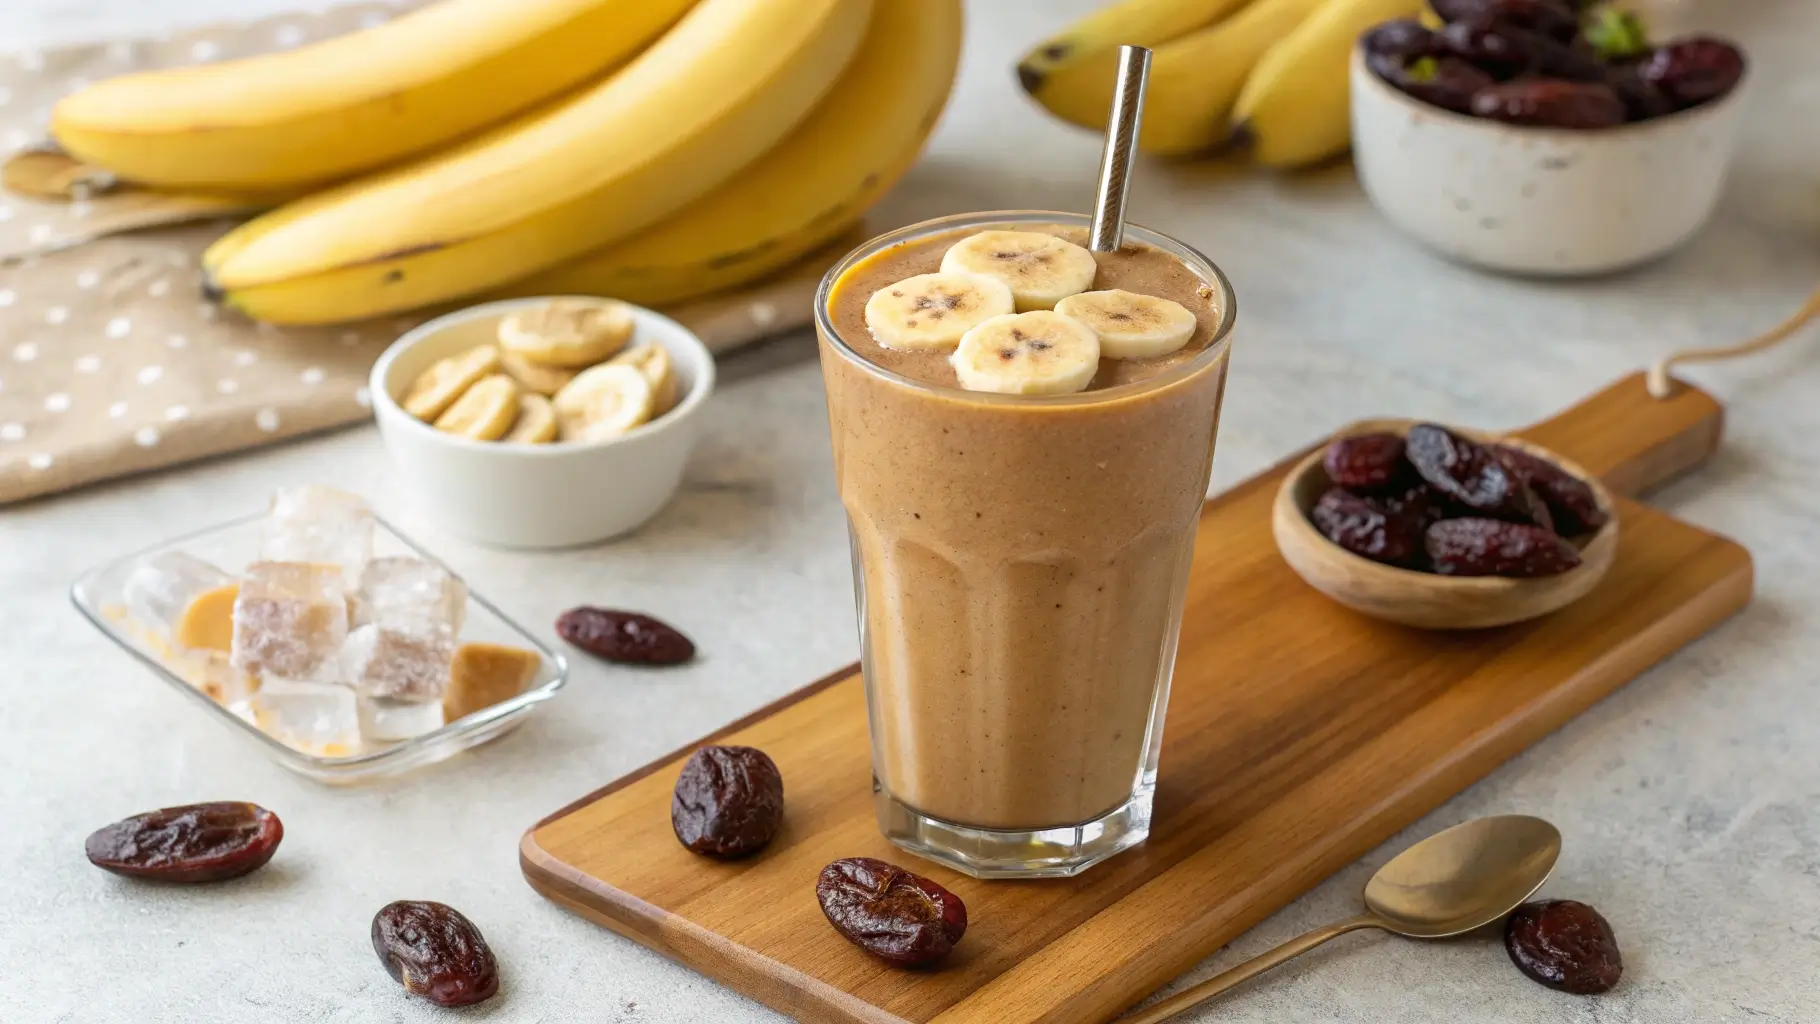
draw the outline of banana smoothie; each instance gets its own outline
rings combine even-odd
[[[1204,258],[1172,240],[1132,227],[1119,253],[1090,253],[1084,220],[1064,214],[988,214],[930,222],[874,241],[830,272],[819,299],[818,319],[839,490],[849,514],[881,827],[895,843],[979,876],[1071,875],[1144,838],[1188,566],[1213,454],[1233,305],[1227,284]]]

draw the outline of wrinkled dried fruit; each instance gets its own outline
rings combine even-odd
[[[1399,505],[1394,512],[1387,505],[1333,487],[1321,496],[1310,513],[1310,518],[1324,536],[1346,550],[1372,560],[1395,565],[1409,565],[1423,549],[1426,506]]]
[[[1553,463],[1515,447],[1499,445],[1493,447],[1496,454],[1549,508],[1556,532],[1564,536],[1571,536],[1595,530],[1605,525],[1608,517],[1599,504],[1592,488],[1584,481],[1568,473]]]
[[[695,852],[722,858],[738,858],[757,852],[773,838],[782,822],[784,793],[781,774],[769,756],[756,748],[739,746],[709,746],[698,750],[685,762],[674,789],[671,812],[674,832],[685,847]]]
[[[1725,41],[1708,37],[1697,37],[1674,42],[1658,48],[1640,66],[1641,77],[1652,84],[1675,105],[1682,108],[1694,106],[1729,93],[1742,79],[1745,68],[1745,57],[1737,47]]]
[[[1386,22],[1375,27],[1363,36],[1361,43],[1368,56],[1395,58],[1399,62],[1419,57],[1437,55],[1440,47],[1432,31],[1415,19],[1407,18]]]
[[[463,914],[444,904],[427,901],[397,901],[382,908],[374,917],[370,933],[373,946],[388,973],[411,995],[419,995],[440,1006],[455,1007],[481,1002],[496,994],[499,982],[497,963],[482,934]]]
[[[1514,124],[1584,130],[1604,128],[1623,123],[1627,116],[1626,107],[1612,87],[1602,82],[1572,82],[1555,79],[1525,79],[1498,84],[1481,91],[1474,96],[1472,112],[1477,116]]]
[[[919,966],[942,960],[962,938],[968,922],[963,901],[937,883],[875,858],[859,857],[838,860],[823,869],[816,887],[817,899],[830,922],[845,938],[882,960],[903,966]]]
[[[1641,74],[1641,64],[1635,61],[1627,61],[1608,66],[1606,80],[1625,106],[1629,121],[1639,121],[1661,116],[1674,111],[1674,105],[1654,84],[1644,79]]]
[[[1356,490],[1370,490],[1385,487],[1397,481],[1407,470],[1403,458],[1404,442],[1401,436],[1389,433],[1373,433],[1339,438],[1330,443],[1323,457],[1323,465],[1331,481],[1338,486]]]
[[[1381,75],[1409,96],[1435,106],[1461,113],[1470,113],[1473,97],[1479,91],[1497,82],[1490,74],[1459,57],[1448,57],[1420,59]]]
[[[1556,575],[1580,565],[1578,550],[1554,533],[1541,527],[1483,518],[1461,518],[1441,521],[1429,526],[1426,536],[1426,550],[1436,572],[1444,575],[1528,578]]]
[[[693,643],[678,630],[659,620],[639,613],[590,607],[578,607],[562,614],[556,624],[557,633],[567,642],[599,657],[618,662],[660,665],[669,665],[688,661],[696,651]]]
[[[1560,0],[1431,0],[1430,6],[1444,21],[1455,22],[1472,20],[1495,21],[1543,33],[1563,41],[1571,40],[1579,30],[1579,20],[1574,10]]]
[[[252,803],[224,801],[166,808],[134,816],[99,829],[87,838],[84,849],[90,862],[110,872],[130,877],[177,883],[211,882],[235,878],[255,870],[270,861],[283,837],[283,825],[274,813]]]
[[[1465,507],[1474,514],[1553,528],[1547,506],[1488,448],[1437,425],[1420,423],[1407,433],[1405,451],[1407,459],[1438,496]]]
[[[1603,993],[1615,987],[1622,976],[1622,958],[1613,932],[1608,922],[1591,906],[1570,900],[1552,900],[1523,904],[1507,920],[1504,938],[1509,957],[1522,973],[1547,987],[1582,995]]]

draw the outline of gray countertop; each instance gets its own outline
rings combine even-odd
[[[811,340],[798,335],[731,358],[680,498],[639,536],[592,550],[536,555],[481,550],[449,537],[394,491],[377,435],[368,427],[0,511],[0,864],[0,1021],[15,1022],[431,1021],[441,1013],[404,997],[376,963],[365,934],[373,911],[394,898],[437,898],[464,909],[483,929],[504,963],[504,995],[468,1017],[500,1021],[753,1021],[779,1018],[725,989],[543,901],[519,877],[515,845],[528,824],[594,787],[853,659],[856,647],[842,519],[832,484],[825,415]],[[1752,361],[1690,374],[1730,404],[1727,446],[1708,468],[1651,498],[1657,506],[1743,542],[1757,558],[1759,596],[1749,609],[1262,924],[1191,972],[1189,982],[1353,909],[1368,872],[1416,837],[1479,813],[1535,812],[1561,825],[1566,851],[1548,893],[1591,901],[1613,922],[1626,950],[1626,980],[1612,995],[1588,1000],[1544,991],[1513,971],[1494,937],[1422,945],[1370,934],[1343,939],[1184,1019],[1269,1022],[1820,1021],[1820,521],[1820,374],[1810,341]],[[1780,319],[1820,280],[1820,9],[1804,0],[1681,0],[1666,15],[1741,36],[1759,68],[1744,152],[1716,220],[1680,254],[1631,274],[1571,284],[1500,280],[1444,263],[1401,240],[1369,209],[1347,167],[1280,179],[1218,163],[1141,166],[1132,216],[1206,250],[1235,280],[1242,311],[1214,487],[1224,488],[1346,420],[1377,414],[1417,415],[1497,428],[1536,420],[1674,347],[1734,340]],[[638,606],[685,626],[705,653],[692,667],[653,676],[580,661],[562,696],[501,742],[404,780],[360,789],[329,789],[291,775],[106,644],[65,602],[71,578],[101,558],[258,506],[276,485],[324,481],[369,495],[511,614],[545,633],[559,610],[584,602]],[[1098,140],[1056,124],[1023,100],[1008,72],[1020,48],[1096,0],[975,0],[963,81],[925,160],[880,211],[885,222],[969,209],[1084,206],[1094,179]],[[178,890],[123,884],[82,861],[81,839],[97,825],[145,808],[212,798],[252,799],[280,811],[289,837],[274,865],[238,885]],[[0,47],[119,34],[285,7],[285,0],[13,0],[0,6]]]

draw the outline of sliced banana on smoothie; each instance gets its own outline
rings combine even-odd
[[[1097,261],[1088,249],[1044,232],[989,230],[970,235],[948,248],[939,267],[943,273],[963,273],[986,276],[1002,282],[1011,290],[1017,311],[1052,310],[1061,299],[1091,289],[1097,272]]]
[[[967,331],[950,360],[962,386],[968,390],[1021,395],[1061,395],[1085,390],[1097,372],[1101,348],[1093,330],[1082,322],[1053,311],[1041,310],[996,316]]]
[[[417,377],[400,403],[407,412],[423,421],[433,422],[473,385],[499,368],[499,354],[491,345],[483,345],[438,361]]]
[[[510,431],[518,415],[519,388],[514,380],[503,374],[496,374],[474,382],[434,423],[434,429],[474,440],[491,441],[500,439]]]
[[[1016,306],[1011,288],[996,278],[967,273],[941,272],[914,276],[877,290],[867,301],[864,312],[869,331],[880,346],[899,351],[951,351],[959,344],[963,335],[991,317],[1013,313]]]
[[[500,346],[530,362],[546,366],[570,368],[586,367],[606,360],[620,351],[631,338],[635,324],[633,313],[626,304],[610,300],[574,299],[556,299],[542,304],[519,309],[500,321],[497,335]]]
[[[675,405],[678,397],[678,384],[672,360],[664,346],[649,342],[643,342],[632,346],[611,359],[610,364],[627,365],[637,369],[650,383],[653,395],[653,407],[650,415],[653,419],[662,415]]]
[[[552,402],[543,395],[535,393],[521,393],[518,398],[517,417],[510,431],[499,440],[505,443],[532,444],[544,444],[554,442],[559,434],[557,418]]]
[[[1097,334],[1102,357],[1113,359],[1144,359],[1160,357],[1180,350],[1193,337],[1198,325],[1195,315],[1183,305],[1168,299],[1117,289],[1084,292],[1061,299],[1054,311],[1084,323]]]
[[[552,403],[557,417],[560,436],[565,441],[594,441],[620,436],[650,420],[654,404],[654,396],[650,381],[638,368],[625,364],[609,363],[593,367],[581,373],[553,398]]]

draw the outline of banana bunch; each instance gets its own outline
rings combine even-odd
[[[1422,12],[1424,0],[1119,0],[1033,48],[1018,65],[1018,78],[1028,93],[1057,117],[1097,131],[1104,129],[1111,106],[1117,48],[1125,44],[1149,45],[1154,52],[1139,141],[1140,150],[1158,155],[1184,155],[1208,150],[1236,139],[1248,140],[1254,158],[1264,165],[1283,168],[1309,165],[1345,152],[1349,144],[1349,58],[1359,36],[1377,23]]]
[[[947,100],[960,54],[961,0],[444,0],[386,25],[294,51],[204,67],[138,74],[98,83],[67,97],[54,111],[52,133],[73,155],[125,179],[161,188],[302,194],[221,237],[202,257],[210,294],[257,319],[294,325],[350,321],[479,295],[586,294],[664,305],[746,284],[786,266],[840,236],[912,165]]]

